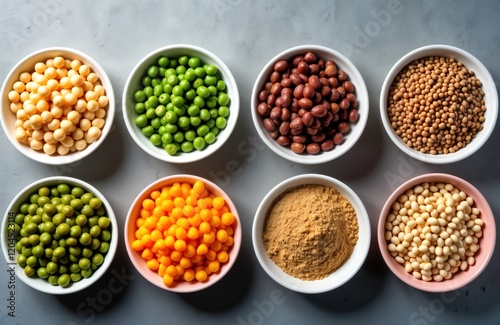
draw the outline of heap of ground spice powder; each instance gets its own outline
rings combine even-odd
[[[304,280],[318,280],[326,277],[339,268],[348,260],[358,239],[358,223],[355,211],[350,201],[332,187],[320,185],[307,184],[291,188],[279,196],[273,203],[268,212],[263,231],[263,240],[267,254],[284,272],[294,277]]]

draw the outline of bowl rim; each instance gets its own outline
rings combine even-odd
[[[238,258],[242,242],[242,229],[241,219],[234,203],[227,193],[216,184],[207,179],[196,175],[186,174],[174,174],[160,178],[149,184],[145,188],[141,190],[132,203],[127,213],[124,225],[124,238],[127,255],[137,272],[146,280],[157,287],[167,291],[179,293],[189,293],[201,291],[212,286],[226,276],[230,271]],[[164,183],[187,182],[193,183],[198,180],[202,181],[212,192],[225,196],[225,200],[234,216],[236,217],[237,225],[234,236],[234,244],[229,253],[230,257],[229,262],[222,266],[220,272],[215,275],[210,275],[208,280],[204,282],[198,282],[186,284],[182,286],[167,287],[163,284],[160,276],[152,271],[150,274],[145,274],[142,267],[137,263],[140,257],[131,247],[129,239],[129,229],[132,219],[136,216],[132,216],[134,207],[138,205],[140,201],[149,196],[152,191],[166,185]],[[151,279],[153,275],[157,276],[160,280],[155,282]]]
[[[331,48],[324,46],[323,45],[300,45],[289,48],[277,54],[264,65],[254,83],[251,96],[251,102],[250,106],[253,123],[256,130],[262,140],[268,148],[281,157],[295,163],[311,165],[316,164],[326,163],[338,158],[347,152],[356,144],[363,133],[368,120],[369,110],[369,94],[363,76],[352,61],[339,52]],[[333,150],[316,155],[301,155],[295,154],[289,147],[285,148],[278,145],[263,128],[261,118],[256,111],[258,93],[260,92],[265,77],[270,73],[271,69],[275,62],[281,59],[289,58],[298,53],[304,53],[308,51],[312,51],[325,53],[334,58],[341,68],[347,72],[350,81],[355,79],[356,97],[358,101],[363,110],[359,115],[359,119],[355,124],[351,125],[351,130],[341,145],[335,147]],[[356,132],[352,132],[355,127]]]
[[[140,59],[131,71],[127,78],[122,95],[122,108],[126,127],[130,136],[139,147],[145,152],[151,156],[163,161],[170,163],[182,164],[195,162],[203,159],[213,154],[227,142],[236,126],[238,120],[240,108],[240,97],[237,83],[229,67],[216,55],[212,52],[199,46],[188,44],[171,44],[156,49],[148,53]],[[218,136],[216,142],[206,147],[201,151],[195,151],[181,155],[171,156],[165,153],[163,149],[151,148],[145,145],[146,141],[139,136],[137,132],[137,126],[130,122],[132,108],[129,110],[130,102],[128,93],[133,91],[132,79],[138,74],[144,74],[145,68],[142,67],[149,61],[169,51],[177,51],[181,52],[192,51],[208,57],[217,67],[221,75],[223,72],[224,81],[235,91],[230,96],[231,101],[229,107],[230,113],[227,125]],[[220,134],[223,134],[222,138]]]
[[[380,93],[379,113],[386,133],[395,145],[403,152],[411,157],[423,162],[435,164],[444,164],[453,163],[468,158],[481,148],[487,141],[493,132],[498,115],[498,95],[493,78],[488,70],[480,60],[470,53],[460,48],[453,46],[441,44],[433,44],[417,48],[409,52],[399,59],[391,68],[385,78]],[[395,132],[390,124],[387,114],[387,96],[391,85],[394,79],[402,69],[414,60],[431,56],[450,56],[450,55],[467,66],[471,70],[476,74],[480,74],[483,91],[492,104],[487,107],[487,114],[491,115],[488,121],[483,122],[484,127],[472,141],[465,147],[455,152],[444,155],[433,155],[419,152],[407,146]],[[484,85],[489,85],[486,90]],[[475,145],[470,144],[475,140]]]
[[[282,181],[272,188],[263,198],[256,211],[252,227],[252,239],[254,252],[261,266],[268,275],[277,283],[290,290],[306,294],[317,294],[331,291],[341,286],[353,278],[363,265],[367,257],[369,251],[371,239],[371,227],[369,217],[365,207],[362,201],[356,193],[348,186],[344,183],[332,177],[320,174],[309,173],[293,176]],[[287,274],[270,259],[266,252],[261,238],[264,224],[267,216],[267,212],[276,198],[290,188],[304,184],[315,184],[333,187],[349,200],[356,211],[358,223],[358,240],[352,253],[349,259],[337,270],[324,279],[309,281],[299,279]],[[333,281],[336,274],[341,278],[337,281]]]
[[[393,191],[384,204],[380,214],[377,226],[377,238],[379,250],[385,263],[394,275],[406,284],[422,291],[438,293],[451,291],[462,288],[470,283],[478,277],[484,270],[487,266],[494,252],[496,241],[496,225],[493,213],[486,199],[479,190],[466,180],[454,175],[443,173],[427,173],[411,178],[400,185],[397,189]],[[480,253],[485,257],[481,264],[476,263],[466,271],[469,275],[465,280],[453,278],[439,282],[432,281],[428,282],[414,278],[411,274],[407,273],[402,265],[397,262],[389,253],[387,249],[387,243],[385,239],[385,221],[393,203],[400,195],[410,188],[416,185],[424,182],[445,183],[449,183],[463,191],[472,191],[473,194],[465,192],[467,195],[472,197],[475,203],[479,202],[484,207],[480,214],[489,216],[487,226],[489,230],[488,234],[491,239],[486,242],[486,245],[481,245]],[[465,271],[459,271],[460,274]]]
[[[3,130],[10,143],[21,153],[25,156],[35,161],[49,165],[54,165],[54,166],[74,163],[87,157],[97,149],[105,140],[112,129],[115,113],[115,97],[112,83],[106,72],[97,61],[87,54],[79,50],[68,47],[48,47],[37,50],[26,55],[13,66],[5,78],[0,93],[2,112],[0,118]],[[4,100],[11,89],[12,85],[9,80],[13,78],[26,61],[35,60],[36,57],[50,53],[51,52],[59,52],[62,57],[68,54],[77,57],[81,61],[90,66],[93,72],[97,74],[101,83],[105,89],[109,102],[105,122],[100,138],[81,151],[73,152],[63,156],[59,155],[48,155],[43,152],[38,152],[18,142],[8,130],[12,129],[12,126],[7,124],[5,117],[8,114],[12,114],[9,107],[3,107]]]
[[[49,176],[51,177],[42,178],[23,187],[10,202],[2,221],[1,232],[4,235],[1,242],[2,250],[7,265],[14,266],[17,278],[30,287],[37,290],[48,294],[63,295],[74,293],[85,289],[91,286],[96,282],[107,272],[113,261],[117,251],[119,238],[118,225],[118,221],[110,203],[103,194],[90,184],[82,180],[73,177],[63,176]],[[103,264],[93,273],[91,277],[82,279],[78,282],[74,283],[69,287],[65,288],[58,286],[53,286],[48,283],[41,285],[37,285],[37,281],[47,281],[44,279],[34,278],[30,278],[25,275],[22,268],[15,261],[11,261],[7,243],[8,239],[7,235],[9,222],[8,217],[9,212],[13,211],[20,204],[19,200],[37,188],[44,185],[48,186],[62,182],[81,187],[100,198],[106,209],[106,212],[112,223],[112,238],[108,252],[106,254]],[[17,251],[14,256],[17,256]]]

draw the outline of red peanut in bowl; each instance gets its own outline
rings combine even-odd
[[[381,212],[377,230],[379,248],[383,258],[389,268],[400,280],[417,289],[429,292],[447,292],[463,287],[477,278],[486,267],[492,256],[496,241],[496,231],[495,220],[491,209],[485,198],[473,185],[458,177],[451,175],[439,173],[421,175],[407,181],[392,193],[386,202]],[[404,202],[413,200],[412,195],[417,197],[422,195],[417,193],[424,184],[434,184],[440,188],[439,193],[446,193],[447,189],[455,188],[459,191],[464,193],[467,199],[459,198],[457,202],[464,201],[473,202],[471,206],[471,213],[465,213],[464,222],[459,214],[463,209],[457,206],[444,211],[447,216],[439,214],[435,219],[432,215],[434,211],[430,208],[430,216],[424,215],[426,210],[415,218],[418,228],[413,221],[413,211],[411,217],[404,220],[400,215],[406,215],[408,209],[403,207]],[[399,244],[397,239],[393,239],[393,235],[401,229],[405,237],[408,233],[408,227],[419,230],[409,242],[409,249],[403,251],[399,245],[407,246],[402,240]],[[406,209],[397,215],[395,219],[400,218],[404,224],[390,220],[394,219],[395,202],[400,202],[399,208]],[[413,254],[422,259],[413,264]],[[426,270],[425,262],[433,264]],[[430,278],[424,279],[423,274],[429,274]],[[482,225],[480,229],[476,227],[473,223]],[[431,238],[432,234],[436,234],[437,238]],[[431,245],[424,243],[428,239]],[[460,230],[457,238],[456,229]],[[425,205],[433,205],[428,201]],[[429,258],[422,258],[425,254]],[[412,251],[416,246],[418,250]],[[435,193],[430,196],[436,196],[435,192],[429,187]],[[396,253],[391,255],[391,250]],[[397,226],[399,230],[393,230]],[[422,233],[426,234],[423,238]]]
[[[368,93],[363,78],[352,62],[338,52],[326,47],[314,45],[304,45],[288,49],[278,54],[265,65],[254,84],[251,100],[251,112],[254,125],[263,142],[278,155],[293,162],[304,164],[319,164],[338,158],[352,148],[362,134],[368,118]],[[326,76],[331,76],[332,82],[327,85]],[[299,63],[305,72],[299,73]],[[263,95],[267,90],[268,96]],[[296,68],[298,72],[291,72]],[[302,56],[302,61],[297,63]]]

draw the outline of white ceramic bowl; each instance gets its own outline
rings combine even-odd
[[[258,260],[265,272],[274,280],[281,285],[291,290],[303,293],[312,294],[320,293],[329,291],[339,287],[348,281],[358,272],[365,260],[369,250],[371,235],[369,218],[366,210],[362,202],[355,192],[342,182],[328,176],[316,174],[304,174],[289,178],[275,186],[262,200],[256,212],[253,224],[252,233],[253,247]],[[359,226],[358,236],[358,240],[350,257],[345,264],[324,279],[311,281],[307,281],[296,278],[286,273],[271,260],[267,254],[262,238],[264,226],[268,211],[277,197],[290,188],[304,184],[315,184],[333,187],[349,200],[355,209]]]
[[[73,163],[88,156],[100,146],[104,141],[111,129],[115,112],[115,99],[112,84],[103,68],[92,58],[83,52],[74,49],[61,47],[54,47],[39,50],[28,55],[19,61],[11,70],[7,76],[2,86],[1,95],[1,117],[2,127],[9,140],[17,150],[26,156],[36,161],[51,165],[60,165]],[[36,151],[27,146],[18,142],[15,137],[15,122],[17,118],[15,114],[11,112],[8,94],[12,89],[13,84],[19,80],[19,75],[23,72],[34,72],[34,65],[38,62],[44,62],[49,59],[57,56],[61,56],[66,59],[77,59],[91,68],[92,72],[97,74],[109,100],[107,109],[106,122],[99,139],[83,150],[74,152],[63,156],[58,154],[52,155],[48,155],[42,151]]]
[[[16,277],[29,286],[39,291],[51,294],[60,295],[74,293],[82,290],[90,286],[94,283],[106,273],[114,258],[117,249],[118,241],[118,224],[115,215],[111,206],[102,193],[91,185],[81,180],[69,177],[59,176],[55,176],[38,180],[27,186],[17,194],[5,211],[1,229],[2,237],[1,243],[3,253],[8,265],[15,266]],[[37,276],[31,277],[26,276],[23,268],[16,263],[17,254],[9,243],[9,233],[13,223],[8,217],[10,213],[17,213],[22,203],[29,201],[30,195],[37,191],[41,186],[54,186],[61,183],[65,183],[71,186],[78,186],[91,193],[96,197],[100,198],[106,211],[108,217],[111,221],[111,238],[109,250],[104,257],[104,263],[88,278],[83,278],[79,281],[71,284],[65,288],[58,286],[53,286],[45,279],[38,278]],[[13,255],[14,261],[10,260]]]
[[[498,114],[498,95],[494,81],[486,67],[475,57],[471,54],[461,49],[452,46],[444,45],[429,45],[411,51],[396,62],[387,75],[383,84],[380,96],[380,113],[383,125],[387,133],[396,146],[406,154],[418,160],[429,163],[436,164],[444,164],[456,162],[464,159],[470,156],[480,149],[488,139],[493,131],[495,126]],[[452,57],[464,64],[466,68],[473,71],[482,84],[482,88],[484,92],[484,97],[485,105],[487,109],[484,115],[485,119],[482,130],[476,134],[476,136],[468,145],[453,153],[434,155],[423,153],[409,147],[402,140],[395,132],[390,123],[387,112],[387,97],[392,83],[397,74],[413,61],[419,59],[424,58],[429,56],[435,56]]]
[[[274,152],[278,155],[292,162],[304,164],[319,164],[331,161],[341,156],[351,149],[361,136],[366,125],[369,113],[369,105],[368,92],[362,76],[353,63],[347,58],[340,53],[332,49],[326,47],[315,45],[303,45],[288,49],[278,54],[267,63],[261,71],[256,80],[253,88],[251,100],[251,112],[254,125],[259,135],[265,144]],[[288,60],[298,55],[303,55],[309,51],[314,51],[319,58],[326,60],[331,59],[337,64],[338,68],[344,70],[347,74],[349,79],[355,86],[355,93],[358,103],[359,120],[355,123],[351,123],[349,133],[345,134],[344,142],[340,145],[336,145],[333,150],[328,151],[324,151],[316,155],[304,154],[296,154],[288,147],[284,147],[278,144],[270,135],[263,125],[262,118],[257,112],[258,100],[258,95],[268,81],[273,69],[275,63],[280,60]]]
[[[152,183],[139,193],[129,209],[125,223],[124,232],[126,249],[129,257],[137,271],[148,281],[159,288],[169,291],[180,293],[187,293],[200,291],[213,285],[223,278],[230,270],[234,264],[239,254],[242,238],[241,222],[236,207],[228,195],[218,186],[209,180],[193,175],[180,174],[178,175],[173,175],[162,178]],[[135,232],[137,231],[136,220],[139,218],[143,200],[150,197],[151,192],[156,190],[161,191],[162,187],[170,186],[176,182],[183,183],[187,183],[192,185],[198,180],[202,181],[207,189],[213,194],[217,196],[223,197],[230,210],[236,218],[236,228],[233,237],[235,242],[228,252],[229,256],[229,261],[222,265],[218,272],[210,274],[207,280],[202,282],[195,281],[189,282],[183,281],[179,281],[169,288],[164,284],[161,276],[155,271],[150,270],[147,266],[145,261],[138,252],[131,247],[132,243],[135,239]]]
[[[391,271],[401,280],[410,286],[428,292],[444,292],[456,290],[465,286],[470,283],[479,276],[488,264],[494,252],[496,241],[496,229],[495,218],[491,209],[487,201],[478,189],[466,181],[458,177],[452,175],[440,173],[433,173],[417,176],[407,181],[395,190],[386,201],[380,215],[377,230],[377,238],[380,251],[384,260]],[[480,249],[474,256],[475,260],[475,264],[471,266],[465,271],[459,271],[453,275],[451,279],[439,282],[433,281],[427,282],[416,278],[411,274],[406,271],[404,266],[398,263],[390,253],[387,248],[388,243],[385,239],[385,224],[387,216],[391,212],[393,203],[407,190],[425,182],[444,183],[448,183],[463,191],[474,200],[474,206],[480,210],[480,217],[484,222],[483,235],[479,242]]]
[[[188,163],[200,160],[216,152],[229,138],[236,125],[239,113],[240,103],[238,88],[235,80],[228,67],[214,54],[203,48],[197,46],[184,44],[174,44],[157,49],[147,54],[134,68],[127,79],[122,99],[123,111],[126,126],[131,136],[138,146],[151,156],[164,161],[172,163]],[[231,99],[229,107],[230,114],[227,120],[227,125],[225,129],[220,132],[215,143],[209,145],[203,150],[194,150],[189,153],[178,152],[174,157],[170,155],[161,147],[154,146],[148,138],[142,134],[141,130],[135,123],[135,118],[138,116],[134,109],[135,102],[134,97],[134,92],[142,88],[142,80],[146,73],[149,66],[157,63],[158,58],[163,55],[172,58],[177,58],[184,55],[198,57],[203,63],[215,65],[219,69],[219,73],[227,86],[227,93]]]

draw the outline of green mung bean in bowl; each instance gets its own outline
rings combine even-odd
[[[128,78],[123,96],[123,107],[127,129],[134,140],[142,149],[152,156],[164,161],[175,163],[189,163],[205,158],[220,148],[230,136],[236,124],[239,112],[239,95],[236,83],[228,67],[214,54],[198,46],[180,44],[167,46],[153,51],[144,57],[135,67]]]
[[[17,278],[34,289],[51,294],[67,294],[77,292],[90,286],[104,274],[111,264],[117,249],[118,237],[118,229],[116,219],[110,204],[100,192],[91,185],[81,180],[69,177],[57,176],[41,179],[27,186],[17,194],[10,204],[6,211],[2,225],[2,249],[7,262],[15,271]]]

